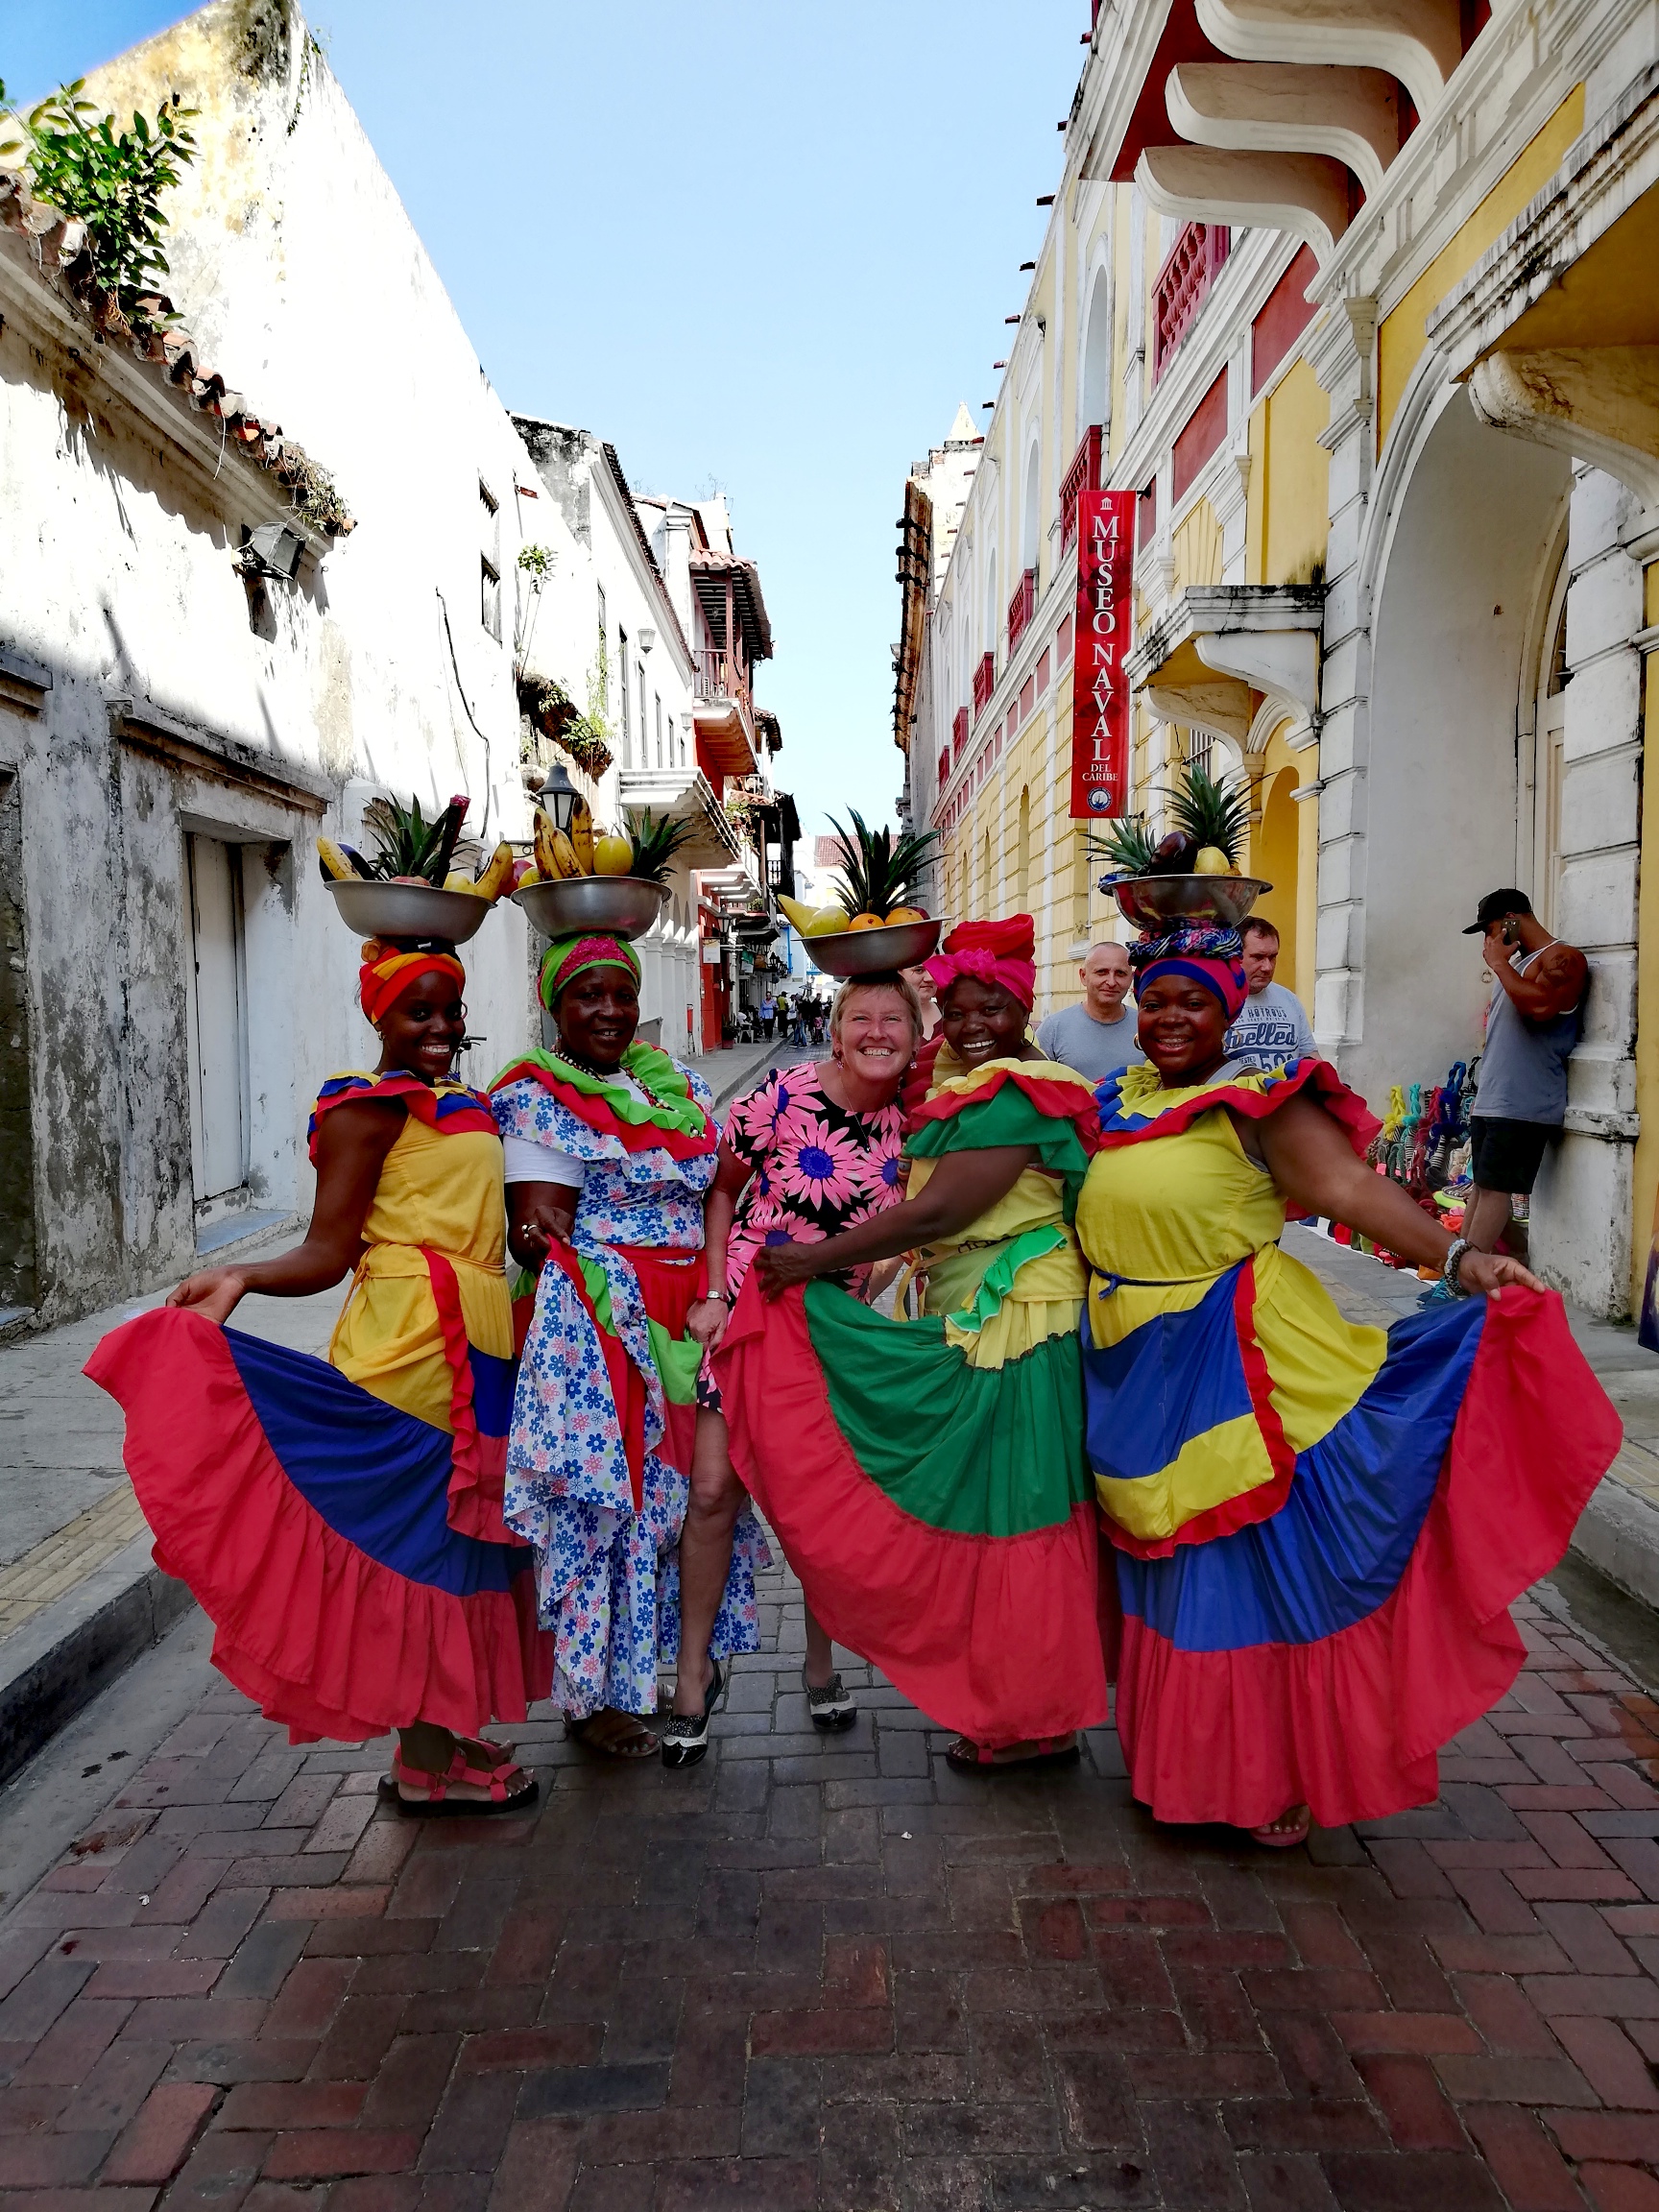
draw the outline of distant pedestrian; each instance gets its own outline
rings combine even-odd
[[[1275,925],[1262,917],[1251,917],[1242,925],[1243,961],[1247,991],[1244,1006],[1227,1032],[1226,1045],[1229,1058],[1262,1070],[1317,1055],[1311,1024],[1299,999],[1286,987],[1273,981],[1281,940]]]
[[[758,1009],[762,1036],[767,1042],[774,1038],[777,1011],[776,1001],[768,995],[762,998]]]
[[[1582,951],[1554,938],[1538,923],[1526,893],[1505,887],[1480,899],[1476,921],[1463,934],[1483,934],[1482,953],[1494,981],[1471,1124],[1473,1196],[1462,1232],[1476,1250],[1492,1252],[1501,1238],[1517,1258],[1527,1258],[1527,1230],[1512,1219],[1511,1195],[1530,1193],[1548,1144],[1560,1134],[1567,1105],[1567,1062],[1579,1038],[1589,967]]]
[[[1127,1002],[1132,979],[1127,950],[1115,941],[1105,941],[1091,948],[1079,973],[1085,993],[1081,1001],[1048,1014],[1036,1031],[1036,1045],[1049,1059],[1078,1071],[1094,1084],[1127,1066],[1144,1063],[1145,1056],[1137,1041],[1135,1012]]]
[[[935,986],[926,963],[899,971],[915,991],[924,1018],[923,1042],[931,1037],[939,1027],[940,1016]]]

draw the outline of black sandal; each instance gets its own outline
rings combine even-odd
[[[838,1732],[852,1726],[856,1720],[858,1708],[854,1697],[845,1687],[838,1672],[833,1672],[828,1684],[817,1688],[806,1681],[804,1666],[801,1679],[808,1700],[809,1717],[814,1727],[825,1733]]]
[[[663,1764],[672,1769],[698,1764],[707,1754],[710,1719],[726,1702],[730,1687],[730,1676],[722,1669],[718,1661],[710,1659],[711,1673],[701,1715],[671,1715],[660,1730],[660,1744]]]

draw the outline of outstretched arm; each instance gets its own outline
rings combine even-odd
[[[1031,1146],[1016,1145],[946,1153],[920,1193],[836,1237],[818,1243],[767,1245],[755,1258],[764,1294],[773,1299],[792,1283],[891,1257],[951,1237],[968,1227],[1005,1195],[1036,1155]]]
[[[1260,1122],[1249,1122],[1236,1116],[1246,1148],[1262,1159],[1287,1198],[1309,1212],[1341,1221],[1418,1265],[1441,1266],[1453,1241],[1448,1232],[1425,1214],[1396,1184],[1378,1174],[1356,1156],[1338,1123],[1316,1100],[1297,1095]],[[1542,1290],[1545,1286],[1519,1262],[1472,1251],[1464,1253],[1458,1272],[1465,1287],[1495,1294],[1507,1283]]]
[[[706,1197],[704,1210],[705,1242],[709,1295],[691,1306],[686,1326],[692,1337],[711,1350],[719,1344],[731,1308],[728,1296],[727,1254],[737,1203],[754,1171],[750,1164],[742,1159],[723,1141],[720,1147],[716,1174]]]
[[[317,1188],[311,1223],[303,1243],[273,1260],[211,1269],[189,1277],[169,1294],[168,1306],[196,1310],[214,1322],[225,1323],[247,1291],[277,1296],[304,1296],[331,1287],[355,1266],[362,1247],[362,1231],[387,1156],[404,1125],[407,1111],[399,1100],[351,1099],[324,1116],[317,1132]]]

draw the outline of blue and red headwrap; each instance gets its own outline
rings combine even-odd
[[[1161,975],[1175,974],[1197,983],[1214,994],[1221,1003],[1231,1023],[1241,1010],[1248,991],[1242,964],[1242,942],[1238,930],[1197,922],[1180,922],[1160,932],[1142,936],[1127,950],[1137,976],[1137,995]]]

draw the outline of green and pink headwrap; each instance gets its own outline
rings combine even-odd
[[[626,970],[637,986],[641,976],[640,963],[630,942],[606,935],[570,936],[549,944],[540,968],[540,997],[544,1007],[551,1012],[561,992],[577,976],[591,968],[613,966]]]

